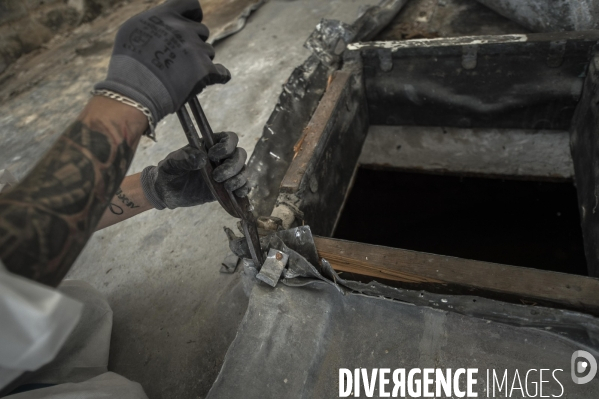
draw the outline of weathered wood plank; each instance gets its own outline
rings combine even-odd
[[[320,257],[328,260],[336,271],[348,272],[380,279],[390,280],[404,283],[429,285],[439,284],[477,290],[477,295],[482,291],[497,294],[501,294],[522,299],[552,304],[593,314],[599,314],[599,279],[477,261],[346,241],[320,237],[315,237],[316,246]]]
[[[262,215],[268,215],[273,209],[279,194],[280,184],[294,156],[293,145],[302,134],[304,128],[308,124],[322,97],[329,77],[329,70],[316,56],[312,55],[300,66],[296,68],[285,85],[274,110],[264,127],[262,137],[258,142],[248,162],[247,168],[248,178],[252,187],[250,197],[255,205],[257,214]]]
[[[358,65],[345,61],[344,70],[334,73],[328,88],[305,131],[295,147],[296,155],[282,181],[280,192],[273,215],[282,219],[286,223],[308,223],[314,233],[326,236],[332,234],[352,180],[368,129],[368,116],[361,70]],[[296,209],[291,217],[289,210]]]
[[[599,166],[599,55],[596,55],[590,64],[583,90],[583,94],[575,113],[570,131],[571,149],[575,172],[575,179],[578,195],[580,214],[588,269],[591,276],[599,277],[599,212],[596,212],[598,206]]]
[[[333,74],[330,84],[319,105],[295,147],[295,156],[282,181],[281,186],[281,192],[290,193],[297,192],[310,163],[313,159],[317,150],[317,146],[328,128],[330,128],[330,120],[340,101],[343,93],[348,83],[351,73],[343,71],[338,71]]]

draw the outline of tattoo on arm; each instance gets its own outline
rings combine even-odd
[[[87,124],[80,120],[71,125],[23,182],[8,193],[0,197],[0,257],[7,268],[13,272],[49,285],[58,285],[85,245],[117,190],[131,162],[136,142],[128,143],[128,127],[109,126],[97,121]],[[132,206],[125,202],[127,197],[119,197],[125,206]]]
[[[139,208],[140,206],[135,204],[132,200],[128,198],[126,194],[119,187],[115,195],[122,203],[126,207],[132,209]],[[109,210],[115,215],[119,216],[124,214],[124,210],[123,207],[114,203],[110,203]]]
[[[118,205],[115,204],[110,202],[109,209],[113,214],[118,216],[123,215],[124,211],[124,209]]]
[[[127,207],[132,209],[139,208],[139,205],[137,205],[131,200],[123,192],[121,188],[119,188],[116,193],[117,198]]]

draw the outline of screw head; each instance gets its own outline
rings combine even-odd
[[[282,260],[283,258],[283,256],[281,252],[277,252],[276,256],[275,256],[278,261]]]

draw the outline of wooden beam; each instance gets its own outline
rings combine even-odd
[[[320,237],[315,237],[315,241],[320,258],[327,259],[336,271],[353,273],[378,279],[392,280],[397,282],[432,286],[439,285],[450,287],[459,287],[476,290],[476,295],[487,292],[491,294],[499,294],[528,301],[543,303],[599,315],[599,279],[519,267],[503,265],[379,246]]]
[[[337,71],[332,75],[332,79],[319,105],[299,140],[294,147],[295,156],[284,177],[281,184],[281,192],[288,193],[293,193],[297,192],[310,164],[316,156],[317,147],[323,137],[331,126],[331,120],[333,115],[340,103],[345,89],[352,74],[344,71]]]
[[[368,130],[368,116],[361,70],[358,65],[346,60],[343,70],[335,72],[327,89],[304,133],[295,146],[296,155],[282,180],[279,197],[273,215],[287,221],[290,217],[289,210],[293,211],[293,219],[301,212],[297,224],[308,223],[314,233],[326,236],[332,234],[334,227],[350,186]]]

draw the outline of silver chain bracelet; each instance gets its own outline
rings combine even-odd
[[[142,112],[147,118],[149,123],[149,129],[143,134],[155,141],[156,141],[154,121],[152,114],[148,108],[144,106],[129,98],[117,93],[107,90],[92,90],[91,94],[95,96],[101,96],[109,98],[130,106],[135,108]]]

